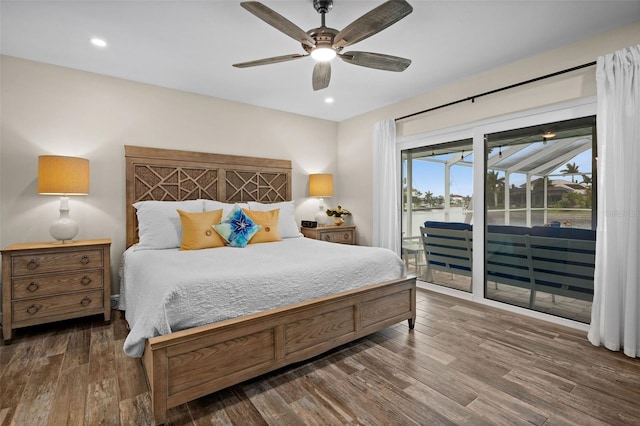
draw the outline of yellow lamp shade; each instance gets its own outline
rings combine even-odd
[[[309,177],[309,196],[314,197],[333,197],[333,174],[310,174]]]
[[[44,155],[39,157],[38,162],[38,193],[45,195],[87,195],[89,192],[89,161],[83,158],[59,156]]]

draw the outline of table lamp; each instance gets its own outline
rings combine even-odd
[[[69,195],[87,195],[89,191],[89,161],[83,158],[46,155],[38,157],[38,193],[42,195],[60,195],[60,217],[50,225],[50,233],[54,239],[64,242],[71,240],[77,235],[79,229],[77,223],[69,217]]]
[[[312,197],[317,197],[319,200],[319,210],[316,214],[315,218],[319,225],[324,225],[327,221],[328,216],[326,214],[323,203],[323,197],[333,197],[333,174],[311,174],[309,177],[309,195]]]

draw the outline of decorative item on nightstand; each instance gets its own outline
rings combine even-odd
[[[309,177],[309,195],[312,197],[319,197],[319,210],[315,217],[316,221],[319,225],[324,225],[327,221],[327,216],[324,211],[323,197],[333,197],[333,174],[311,174]]]
[[[71,240],[77,235],[79,229],[77,223],[69,217],[69,195],[87,195],[89,191],[89,161],[84,158],[44,155],[38,158],[38,193],[42,195],[60,195],[60,217],[50,225],[50,233],[54,239],[64,242]]]
[[[343,224],[345,220],[342,216],[346,216],[351,215],[351,212],[346,209],[344,209],[339,205],[334,209],[327,209],[326,212],[327,216],[333,216],[334,218],[334,225],[339,226]]]

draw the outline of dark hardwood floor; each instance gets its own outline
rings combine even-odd
[[[168,425],[279,425],[283,424],[334,425],[437,425],[441,424],[500,425],[528,424],[545,425],[640,425],[640,360],[591,346],[584,333],[449,297],[420,290],[418,294],[418,317],[415,329],[411,332],[404,322],[313,359],[230,388],[170,410]],[[11,346],[0,346],[0,425],[144,425],[152,423],[148,390],[140,361],[123,355],[122,344],[127,332],[121,312],[115,312],[113,323],[105,325],[99,317],[81,319],[17,330]]]

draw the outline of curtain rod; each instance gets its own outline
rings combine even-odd
[[[412,117],[460,103],[468,101],[475,102],[475,99],[517,87],[532,83],[574,71],[596,65],[595,61],[559,71],[549,74],[513,84],[489,91],[465,98],[461,99],[417,112],[394,119],[397,122]]]

